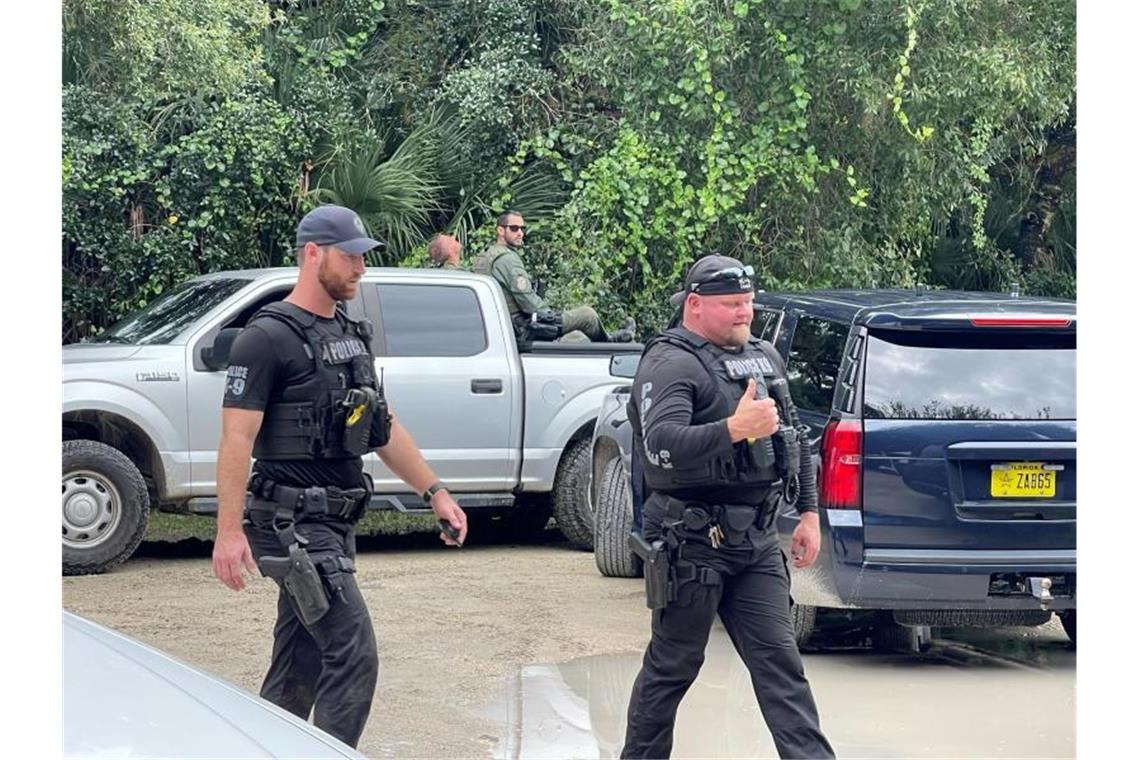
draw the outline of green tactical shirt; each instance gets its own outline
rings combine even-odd
[[[512,318],[521,311],[531,315],[546,307],[544,301],[534,292],[532,282],[518,253],[504,245],[494,244],[475,258],[472,265],[472,272],[489,275],[495,279],[503,289]]]

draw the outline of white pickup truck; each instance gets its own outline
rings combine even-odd
[[[637,344],[551,343],[517,346],[503,292],[492,278],[465,272],[369,268],[354,300],[346,304],[349,314],[372,320],[377,369],[395,413],[412,434],[432,467],[473,518],[506,515],[520,531],[544,527],[552,511],[562,532],[580,548],[592,549],[592,515],[588,497],[591,435],[602,398],[629,378],[619,377],[643,348]],[[142,539],[151,507],[171,512],[216,513],[215,473],[225,372],[223,357],[237,332],[259,307],[286,296],[297,278],[296,268],[217,272],[185,282],[88,342],[64,346],[62,432],[63,573],[101,573],[128,559]],[[371,453],[363,465],[375,488],[371,507],[423,512],[422,502]]]

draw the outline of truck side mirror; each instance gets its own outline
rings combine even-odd
[[[200,357],[204,365],[212,371],[224,370],[228,364],[228,358],[233,344],[241,329],[234,327],[222,329],[215,337],[212,345],[203,347],[200,352]]]

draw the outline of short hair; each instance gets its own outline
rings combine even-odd
[[[510,217],[515,216],[522,218],[522,214],[516,210],[511,209],[504,212],[497,217],[497,226],[504,227],[506,226]]]

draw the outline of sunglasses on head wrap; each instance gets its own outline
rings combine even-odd
[[[721,292],[741,292],[753,290],[751,280],[755,270],[750,264],[743,267],[730,267],[718,270],[689,285],[689,292],[698,294],[703,291],[708,293]]]

